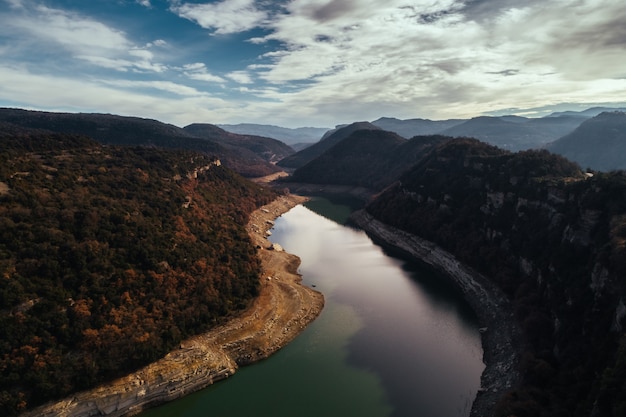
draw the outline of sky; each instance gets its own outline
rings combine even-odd
[[[154,0],[0,0],[0,106],[52,111],[109,113],[150,118],[181,126],[193,123],[257,123],[293,127],[310,126],[325,127],[382,117],[444,119],[501,114],[540,116],[554,110],[581,110],[597,105],[626,106],[626,9],[623,0],[220,0],[216,1]]]

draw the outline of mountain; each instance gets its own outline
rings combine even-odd
[[[265,161],[273,164],[296,152],[290,146],[276,139],[265,137],[230,133],[214,125],[196,123],[185,127],[182,129],[195,137],[211,140],[218,143],[227,148],[240,153],[247,149],[248,153],[247,158],[252,161],[256,155]]]
[[[218,124],[217,126],[229,132],[244,135],[262,136],[279,140],[296,149],[303,144],[309,144],[317,142],[330,129],[326,128],[306,127],[302,127],[293,129],[271,125],[255,124],[244,123],[242,124]]]
[[[302,166],[319,156],[336,144],[358,130],[377,130],[381,129],[368,122],[356,122],[337,129],[323,138],[318,142],[278,162],[279,166],[287,168],[297,168]]]
[[[459,119],[453,119],[438,121],[417,118],[415,119],[402,120],[394,118],[384,117],[371,122],[372,124],[379,127],[384,130],[393,132],[405,138],[409,139],[415,136],[433,135],[438,134],[445,130],[453,127],[466,121],[465,120]]]
[[[368,188],[376,190],[381,190],[393,182],[405,171],[418,162],[420,158],[438,144],[451,139],[441,136],[417,136],[410,140],[405,139],[395,133],[382,130],[358,130],[353,133],[305,165],[295,170],[288,181],[319,184],[334,184]]]
[[[626,170],[626,113],[618,111],[605,112],[585,121],[573,132],[547,145],[546,148],[553,152],[560,154],[571,160],[578,162],[582,166],[596,170],[607,171],[619,169]]]
[[[57,399],[119,377],[159,358],[179,345],[181,340],[212,328],[226,317],[243,309],[259,292],[260,263],[245,228],[250,212],[277,197],[268,187],[260,187],[219,164],[215,158],[199,152],[101,144],[85,136],[53,133],[0,122],[0,331],[0,416],[11,416],[52,399]]]
[[[576,164],[545,150],[535,150],[512,153],[471,139],[456,139],[439,145],[366,207],[367,212],[377,220],[433,242],[455,256],[459,261],[482,274],[502,289],[511,302],[515,320],[523,334],[524,341],[518,345],[518,369],[522,378],[518,386],[514,386],[495,404],[494,416],[619,416],[626,408],[626,307],[626,172],[603,173],[587,178]]]
[[[584,118],[567,116],[534,119],[515,116],[503,116],[499,117],[479,116],[439,132],[443,135],[455,137],[466,137],[475,138],[487,143],[509,150],[514,151],[536,148],[540,148],[547,143],[551,142],[572,131],[582,123]]]
[[[367,173],[372,173],[372,168],[390,155],[395,148],[406,142],[406,140],[394,133],[381,130],[358,130],[336,144],[319,156],[305,165],[295,170],[291,179],[296,182],[364,186],[368,186]]]
[[[617,111],[626,112],[626,108],[621,108],[599,107],[595,107],[580,111],[569,111],[555,112],[546,117],[554,117],[567,116],[587,118],[591,118],[596,116],[604,112],[612,112]]]
[[[193,150],[198,151],[219,157],[224,165],[245,176],[262,176],[278,171],[274,165],[257,155],[252,155],[244,148],[231,147],[227,148],[213,141],[196,137],[179,127],[150,119],[104,114],[80,113],[56,113],[16,109],[0,108],[0,122],[5,122],[28,128],[44,129],[52,132],[84,135],[92,138],[103,144],[133,146],[143,146]]]

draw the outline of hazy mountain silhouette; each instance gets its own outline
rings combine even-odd
[[[480,116],[442,131],[441,134],[454,137],[471,137],[505,149],[515,151],[541,147],[547,143],[551,142],[572,131],[582,123],[585,119],[578,117],[565,116],[533,119],[516,116],[504,116],[498,117]]]
[[[244,135],[249,135],[260,136],[277,139],[292,147],[297,150],[307,146],[320,140],[325,133],[331,129],[327,128],[303,127],[293,129],[271,125],[245,123],[239,124],[217,124],[217,126],[229,132]]]
[[[404,120],[388,117],[383,117],[372,122],[376,126],[388,131],[393,132],[407,139],[417,136],[438,134],[443,131],[465,122],[467,120],[461,119],[453,119],[437,121],[417,118]]]
[[[562,155],[569,159],[578,163],[583,167],[604,171],[619,169],[626,169],[626,113],[618,111],[602,113],[582,123],[576,130],[548,145],[546,149]]]

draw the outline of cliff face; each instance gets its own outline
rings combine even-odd
[[[616,416],[623,405],[614,394],[624,387],[624,349],[619,347],[623,332],[626,260],[626,178],[623,172],[586,178],[574,164],[543,151],[512,154],[475,141],[459,140],[439,147],[369,205],[366,210],[378,220],[436,243],[463,263],[478,271],[503,290],[512,305],[514,318],[522,330],[524,341],[519,367],[522,377],[521,386],[503,396],[494,410],[495,415],[589,415],[592,411]]]

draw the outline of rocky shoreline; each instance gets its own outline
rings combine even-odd
[[[272,227],[274,219],[307,199],[294,195],[286,195],[253,212],[246,228],[262,262],[262,280],[260,294],[243,313],[207,333],[196,336],[181,343],[180,347],[163,358],[129,375],[93,389],[75,394],[65,399],[44,405],[22,414],[21,417],[78,417],[101,416],[119,417],[135,415],[146,409],[184,396],[228,377],[235,373],[238,367],[266,358],[293,340],[321,312],[324,302],[322,294],[300,284],[302,278],[296,273],[300,260],[296,256],[285,252],[267,240],[268,230]]]
[[[517,370],[522,342],[521,332],[515,322],[509,301],[499,289],[485,277],[461,263],[452,255],[433,243],[378,221],[364,210],[353,213],[350,220],[365,231],[378,243],[398,251],[434,271],[444,278],[449,278],[460,289],[477,316],[480,324],[483,350],[483,361],[486,366],[481,377],[481,387],[472,406],[471,416],[482,417],[492,415],[498,399],[509,390],[519,384],[521,378]]]

